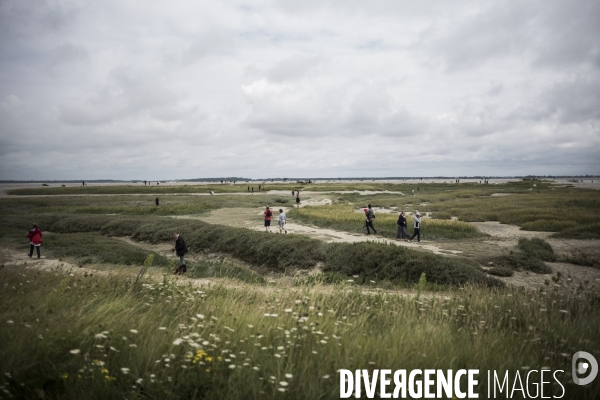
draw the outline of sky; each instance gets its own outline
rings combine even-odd
[[[355,0],[253,1],[49,0],[39,1],[1,0],[0,5],[0,180],[86,179],[138,179],[159,180],[236,176],[252,178],[291,177],[490,176],[600,174],[600,4],[597,0],[407,1]]]

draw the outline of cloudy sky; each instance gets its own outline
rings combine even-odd
[[[597,0],[491,1],[337,1],[321,0],[235,1],[49,0],[39,1],[1,0],[0,5],[0,179],[167,179],[228,176],[261,177],[309,177],[568,174],[600,174],[600,4]]]

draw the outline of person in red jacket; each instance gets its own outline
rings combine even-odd
[[[42,233],[37,224],[33,224],[27,235],[26,235],[30,240],[30,250],[29,257],[31,258],[33,254],[34,246],[37,251],[37,258],[40,259],[40,247],[43,242],[42,237]]]

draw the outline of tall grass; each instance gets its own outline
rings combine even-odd
[[[181,285],[168,279],[158,280],[150,276],[139,285],[133,285],[134,275],[116,273],[108,277],[83,277],[58,271],[42,272],[25,268],[7,267],[0,270],[0,334],[0,389],[16,398],[110,399],[117,398],[152,398],[169,399],[192,398],[244,399],[259,398],[327,399],[339,398],[339,369],[442,369],[477,368],[481,370],[479,391],[481,399],[485,397],[485,370],[493,370],[525,373],[531,369],[549,368],[570,371],[572,354],[582,349],[600,358],[599,319],[600,303],[597,298],[578,296],[568,297],[545,292],[537,294],[511,290],[483,290],[470,287],[439,297],[423,293],[419,299],[385,293],[365,294],[337,285],[327,291],[280,288],[266,292],[251,286],[235,289]],[[569,382],[568,375],[559,375],[569,399],[596,399],[600,393],[600,385],[581,387]],[[557,396],[561,391],[555,387],[549,390]]]
[[[373,206],[394,207],[408,210],[431,211],[434,218],[445,219],[456,217],[461,221],[471,222],[492,221],[516,225],[526,230],[557,232],[556,237],[567,237],[579,239],[600,238],[600,191],[574,188],[554,187],[549,182],[536,182],[535,188],[531,182],[518,182],[499,185],[483,185],[473,184],[421,186],[414,196],[403,196],[384,194],[362,196],[355,194],[344,194],[339,197],[339,202],[349,202],[361,207],[370,202]],[[495,192],[506,196],[492,196]],[[425,186],[431,190],[425,191]]]
[[[0,198],[0,210],[7,215],[16,214],[72,214],[115,214],[136,216],[153,215],[178,215],[201,214],[218,208],[239,207],[253,208],[268,205],[280,206],[292,203],[292,197],[288,198],[277,195],[270,195],[263,194],[254,196],[225,195],[221,196],[198,196],[172,195],[161,197],[159,207],[154,204],[154,196],[90,196],[27,198]]]
[[[355,208],[349,205],[336,204],[332,205],[307,207],[289,210],[289,217],[304,223],[354,232],[365,232],[365,214],[357,212]],[[421,237],[436,239],[442,238],[451,239],[459,239],[483,236],[476,227],[464,222],[423,218],[421,222]],[[400,214],[394,213],[379,213],[375,212],[376,218],[373,223],[379,235],[386,237],[395,238],[397,233],[397,221]],[[408,224],[407,231],[412,231],[413,223],[413,216],[407,216]]]

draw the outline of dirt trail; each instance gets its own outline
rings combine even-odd
[[[79,267],[67,262],[44,257],[40,259],[30,259],[26,254],[5,248],[0,250],[0,262],[6,268],[30,268],[53,272],[87,277],[100,276],[108,276],[112,274],[123,274],[129,276],[136,276],[139,271],[138,267],[123,267],[115,266],[109,269],[103,269],[92,266]],[[268,286],[245,284],[233,279],[223,278],[189,278],[185,276],[178,276],[168,275],[169,279],[174,280],[177,285],[190,285],[200,288],[204,288],[217,285],[232,289],[242,289],[250,287],[254,290],[264,293],[277,293],[283,290],[300,293],[334,294],[337,290],[356,290],[357,286],[347,282],[347,287],[327,285],[299,286],[292,286],[290,276],[268,278]],[[390,290],[378,288],[369,288],[359,287],[360,293],[372,295],[383,293],[412,298],[418,295],[417,290],[403,289]],[[164,278],[164,271],[154,268],[150,268],[145,275],[158,282],[162,282]],[[450,295],[446,293],[432,292],[424,292],[419,295],[423,298],[435,298],[450,299]],[[135,242],[125,238],[119,238],[125,241],[143,248],[151,247],[154,251],[156,246],[147,243]]]
[[[482,239],[461,241],[441,241],[434,243],[425,241],[421,244],[400,242],[371,235],[357,234],[330,229],[291,223],[286,224],[289,234],[301,234],[328,242],[364,242],[368,241],[388,243],[428,251],[443,255],[458,255],[476,259],[483,254],[504,254],[517,246],[519,238],[541,238],[549,242],[559,258],[583,256],[590,259],[600,259],[600,246],[598,240],[563,240],[548,238],[553,232],[541,232],[523,231],[517,226],[490,221],[472,223],[479,229],[491,237]],[[499,278],[509,285],[537,290],[549,280],[549,288],[560,287],[565,290],[582,285],[593,291],[600,291],[600,269],[564,263],[549,263],[555,272],[551,275],[540,275],[517,270],[512,277]],[[195,216],[181,216],[177,218],[195,218],[206,222],[231,226],[244,227],[258,231],[264,231],[263,220],[263,208],[232,208],[214,210],[209,215]],[[558,272],[564,277],[570,277],[570,282],[565,278],[556,283],[550,279],[555,276]],[[310,199],[305,205],[311,202],[324,202],[327,198],[319,197]],[[275,220],[271,229],[276,235],[279,231]],[[287,207],[280,207],[287,211]]]
[[[401,241],[397,241],[372,235],[357,234],[320,227],[303,225],[296,223],[289,223],[285,225],[289,234],[300,234],[332,243],[342,243],[371,242],[390,243],[395,245],[427,250],[436,254],[451,255],[455,255],[463,252],[459,250],[453,250],[443,249],[424,240],[420,244]],[[266,230],[263,223],[263,208],[223,208],[212,211],[207,215],[178,216],[174,218],[191,219],[198,219],[209,223],[240,227],[246,227],[253,230],[260,231]],[[303,206],[317,204],[328,204],[329,199],[313,199],[304,203]],[[275,235],[280,233],[277,225],[277,221],[273,219],[271,228]],[[280,207],[287,211],[289,207]]]

